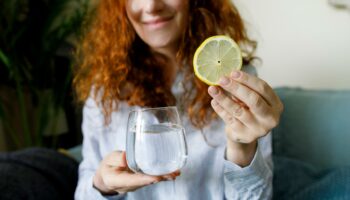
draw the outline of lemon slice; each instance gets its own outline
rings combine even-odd
[[[239,47],[234,40],[227,36],[221,35],[208,37],[197,49],[194,56],[193,61],[194,71],[196,76],[202,81],[209,85],[217,85],[220,78],[224,76],[228,76],[233,70],[240,70],[242,65],[242,59],[241,52]]]

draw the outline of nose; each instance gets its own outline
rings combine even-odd
[[[162,1],[164,0],[144,0],[146,5],[145,6],[145,12],[149,14],[160,13],[158,12],[162,11],[165,5],[166,4]]]

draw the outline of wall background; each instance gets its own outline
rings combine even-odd
[[[257,55],[264,61],[258,68],[259,76],[275,87],[280,86],[298,86],[306,88],[319,89],[350,89],[350,9],[337,9],[329,4],[327,0],[266,0],[262,1],[252,0],[233,0],[240,11],[248,26],[247,27],[250,34],[258,43]]]

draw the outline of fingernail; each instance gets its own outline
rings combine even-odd
[[[209,91],[210,93],[214,95],[218,94],[218,89],[216,87],[212,86],[210,86]]]
[[[220,80],[220,84],[223,85],[227,85],[230,81],[227,77],[222,77]]]
[[[235,78],[239,78],[241,73],[238,71],[233,71],[231,74],[232,77]]]

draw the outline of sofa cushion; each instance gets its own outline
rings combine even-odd
[[[313,165],[318,169],[322,169],[339,166],[350,165],[350,91],[339,90],[335,91],[327,90],[308,90],[297,88],[288,88],[284,87],[275,89],[275,90],[280,97],[284,104],[285,108],[281,118],[280,124],[273,131],[273,149],[274,155],[283,156],[306,162]]]

